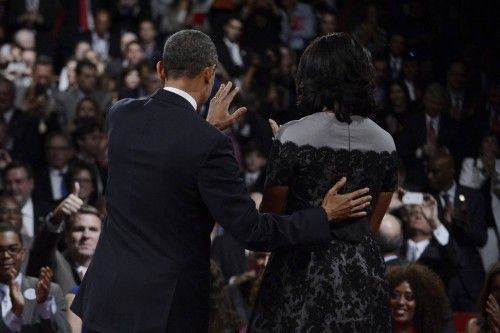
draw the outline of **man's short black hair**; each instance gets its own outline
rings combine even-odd
[[[20,242],[21,245],[23,245],[23,239],[19,228],[9,223],[5,222],[1,222],[0,225],[0,233],[12,232],[18,235]]]
[[[75,69],[75,73],[79,76],[82,72],[83,68],[87,67],[92,69],[97,70],[97,66],[92,62],[90,60],[84,59],[77,63],[77,65]]]
[[[216,65],[218,61],[217,52],[215,46],[210,37],[202,32],[195,30],[181,30],[168,38],[164,45],[163,58],[163,65],[167,76],[173,78],[185,77],[192,78],[199,74],[205,68],[209,66]]]
[[[29,164],[23,162],[17,161],[13,161],[6,167],[3,174],[5,176],[11,170],[16,169],[20,169],[18,168],[24,169],[27,175],[28,179],[33,179],[34,176],[33,169]]]

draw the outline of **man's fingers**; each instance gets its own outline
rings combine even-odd
[[[212,98],[218,98],[220,95],[225,86],[225,85],[226,84],[222,83],[219,88],[214,97]]]
[[[349,194],[350,198],[353,199],[357,198],[366,194],[370,191],[369,190],[368,188],[365,188],[358,190]]]
[[[273,136],[277,136],[276,135],[279,129],[279,125],[272,119],[269,119],[269,123],[273,133]]]
[[[358,212],[354,213],[353,213],[349,215],[349,218],[357,218],[367,216],[367,212],[363,211]]]
[[[231,120],[232,118],[233,123],[241,117],[248,111],[246,107],[239,107],[231,116]]]
[[[339,181],[337,181],[333,187],[329,190],[327,194],[329,195],[333,195],[337,194],[340,189],[344,186],[347,180],[346,177],[342,177]]]
[[[74,188],[72,192],[72,194],[78,197],[80,193],[80,184],[77,182],[74,183]]]
[[[363,206],[363,208],[368,206],[369,205],[372,198],[371,196],[364,196],[362,197],[351,201],[352,207],[357,208],[359,207],[357,206]]]

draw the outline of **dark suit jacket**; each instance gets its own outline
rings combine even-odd
[[[13,141],[13,147],[11,153],[12,159],[22,161],[28,163],[34,167],[38,166],[41,162],[42,152],[42,141],[39,134],[39,128],[38,130],[39,123],[38,119],[26,113],[19,109],[15,109],[12,117],[9,123],[9,133]]]
[[[62,233],[51,232],[47,227],[45,223],[40,231],[36,236],[30,249],[26,270],[26,274],[30,276],[38,276],[41,268],[48,265],[54,272],[54,280],[61,288],[65,294],[69,292],[71,288],[80,285],[81,281],[74,264],[67,252],[61,254],[57,249],[58,242]]]
[[[49,292],[49,296],[54,298],[57,308],[55,313],[48,319],[43,319],[36,313],[36,299],[30,300],[25,297],[25,303],[22,315],[22,326],[21,333],[66,333],[71,331],[66,318],[67,316],[67,305],[63,294],[60,288],[57,284],[51,283]],[[27,289],[35,289],[38,281],[36,278],[30,277],[23,277],[21,288],[24,296]],[[5,325],[1,315],[0,317],[0,332],[11,332]]]
[[[413,185],[425,186],[426,178],[423,159],[415,157],[417,149],[422,147],[427,142],[427,125],[425,113],[421,111],[418,113],[407,117],[405,121],[404,132],[401,134],[397,148],[399,154],[407,167],[407,182]],[[450,152],[453,156],[457,156],[459,148],[458,143],[459,128],[458,123],[451,119],[446,114],[441,114],[437,141],[439,146],[448,148]]]
[[[243,66],[239,66],[234,63],[231,57],[230,52],[228,48],[222,40],[216,44],[219,62],[221,63],[228,73],[232,78],[237,78],[242,75],[245,71],[245,67],[246,61],[245,52],[241,48],[241,43],[240,46],[240,53],[242,56]]]
[[[185,99],[161,88],[148,99],[127,99],[117,102],[108,112],[109,162],[109,174],[107,192],[107,218],[92,262],[72,306],[73,311],[83,318],[84,326],[90,329],[105,332],[207,332],[208,325],[210,233],[216,220],[228,232],[250,249],[267,251],[289,244],[303,244],[330,240],[328,223],[323,208],[314,208],[285,216],[259,214],[247,193],[234,156],[230,139],[199,116]]]
[[[450,233],[449,241],[447,245],[443,246],[438,243],[433,237],[429,244],[416,262],[426,266],[433,270],[441,279],[446,286],[447,286],[451,278],[455,275],[457,271],[462,265],[462,261],[460,249]],[[401,256],[405,259],[408,248],[408,244],[406,239],[401,250]]]
[[[465,205],[468,217],[468,222],[466,222],[454,219],[452,224],[449,228],[451,234],[456,241],[462,254],[463,266],[456,278],[458,280],[452,283],[449,291],[451,304],[454,310],[469,311],[473,312],[477,310],[476,304],[478,299],[485,276],[485,273],[481,258],[478,251],[478,247],[485,246],[487,239],[487,227],[484,202],[482,195],[480,191],[462,186],[457,184],[454,203],[454,207],[459,207],[464,204],[459,201],[459,195],[465,196]],[[443,209],[440,198],[436,195],[440,219],[443,221]]]
[[[219,235],[213,240],[211,250],[211,258],[217,263],[221,270],[227,284],[231,277],[240,275],[247,271],[248,269],[247,259],[245,254],[245,250],[242,244],[237,241],[229,233],[224,233],[223,235]]]

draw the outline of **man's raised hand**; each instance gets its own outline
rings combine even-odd
[[[227,128],[233,124],[247,111],[246,107],[239,107],[232,115],[228,112],[230,104],[240,89],[237,87],[231,90],[232,86],[232,82],[228,82],[227,84],[221,84],[221,85],[215,96],[211,99],[207,117],[207,121],[219,130],[223,130]]]
[[[326,212],[329,221],[335,222],[338,221],[362,217],[367,215],[366,209],[370,204],[372,197],[368,195],[369,189],[365,188],[352,192],[344,194],[338,194],[338,192],[345,184],[347,180],[346,177],[342,177],[326,194],[323,200],[322,206]]]
[[[74,182],[74,188],[71,194],[62,201],[56,208],[51,219],[51,223],[56,224],[61,224],[65,217],[77,212],[83,205],[85,203],[79,197],[80,190],[80,186],[78,182]]]

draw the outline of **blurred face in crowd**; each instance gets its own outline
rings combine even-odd
[[[377,24],[378,20],[378,11],[376,6],[372,4],[370,5],[368,5],[366,9],[366,21],[375,24]]]
[[[431,159],[428,166],[428,177],[429,183],[432,188],[437,191],[446,191],[453,185],[455,169],[454,162],[452,158],[448,156],[438,156]]]
[[[380,83],[381,82],[387,81],[389,72],[388,69],[388,63],[383,60],[379,59],[374,61],[375,77],[376,82]]]
[[[4,196],[0,198],[0,223],[8,223],[20,229],[22,228],[22,217],[21,208],[19,204],[15,198],[8,196]]]
[[[423,215],[421,206],[415,205],[416,206],[411,206],[409,209],[408,220],[408,226],[410,230],[414,232],[417,231],[424,234],[431,234],[432,230],[424,215]]]
[[[425,111],[430,117],[434,117],[440,114],[444,108],[446,104],[446,101],[442,98],[428,94],[425,94],[423,98],[423,102],[425,110]]]
[[[34,69],[33,76],[34,83],[47,89],[48,88],[50,87],[52,80],[53,73],[53,69],[51,65],[45,64],[37,64]]]
[[[330,13],[325,13],[321,15],[320,19],[320,23],[321,33],[326,35],[327,34],[333,33],[337,31],[338,24],[337,17],[334,15]]]
[[[35,51],[30,49],[31,50],[25,50],[23,51],[21,56],[22,58],[22,60],[26,65],[29,70],[29,74],[33,68],[35,64],[37,55]]]
[[[403,53],[405,46],[405,40],[403,36],[401,35],[393,35],[390,40],[389,45],[390,50],[393,55],[399,56]]]
[[[140,23],[140,27],[139,34],[141,39],[146,42],[151,42],[155,41],[156,37],[156,31],[152,21],[147,20]]]
[[[101,135],[100,131],[97,129],[94,131],[84,136],[84,138],[78,140],[78,143],[80,150],[94,157],[95,157],[99,156],[100,152],[100,145]]]
[[[498,303],[500,303],[500,274],[498,274],[492,278],[491,287],[491,293]]]
[[[71,257],[78,263],[82,263],[88,261],[93,257],[101,231],[101,222],[100,218],[93,214],[86,214],[78,213],[71,217],[70,227],[66,234],[65,241]]]
[[[137,88],[138,87],[139,87],[141,81],[140,78],[139,71],[136,69],[129,71],[126,75],[124,79],[124,82],[127,89],[131,89],[132,90]]]
[[[81,72],[76,77],[79,89],[86,93],[90,93],[94,90],[97,83],[97,70],[94,68],[89,66],[85,66],[81,68]]]
[[[497,155],[498,153],[498,140],[495,136],[491,135],[488,135],[483,138],[481,145],[481,152],[485,153],[489,153],[493,155]]]
[[[88,100],[83,100],[79,105],[76,110],[75,114],[75,118],[80,119],[84,119],[82,118],[89,119],[96,119],[98,110],[97,110],[96,106],[92,101]]]
[[[65,137],[58,135],[51,138],[47,144],[46,149],[47,161],[50,167],[57,169],[62,169],[67,166],[68,163],[72,156],[72,151],[68,141],[67,141]]]
[[[20,29],[22,30],[17,31],[14,37],[15,42],[24,50],[30,49],[34,49],[35,47],[35,36],[33,32],[29,30],[25,29]]]
[[[392,322],[400,325],[405,324],[411,323],[414,318],[417,305],[416,303],[415,296],[412,290],[410,285],[407,281],[403,281],[403,282],[394,288],[391,293],[390,303]]]
[[[15,95],[15,91],[10,87],[10,85],[4,82],[0,81],[0,113],[2,113],[6,112],[13,107]]]
[[[13,168],[8,171],[5,175],[5,185],[7,192],[15,198],[21,206],[25,206],[24,205],[30,197],[34,187],[34,180],[29,178],[27,171],[23,168]]]
[[[76,60],[69,60],[66,65],[68,80],[70,88],[71,87],[76,83],[76,71],[75,71],[77,64]]]
[[[91,47],[89,43],[85,41],[79,41],[75,48],[75,59],[78,61],[85,59],[86,53],[91,50]]]
[[[139,44],[134,42],[128,45],[126,51],[126,57],[128,61],[129,61],[131,65],[138,65],[144,58],[144,52],[142,46]]]
[[[225,36],[229,41],[234,42],[238,42],[242,34],[243,29],[243,25],[241,21],[234,18],[230,20],[225,24],[224,29]]]
[[[136,34],[131,32],[126,32],[121,36],[120,43],[120,48],[123,54],[127,53],[126,52],[126,47],[129,43],[133,41],[137,41],[138,39]]]
[[[106,32],[107,33],[110,27],[110,16],[108,12],[103,10],[97,12],[97,14],[95,18],[95,31],[99,36],[103,36]]]
[[[411,80],[415,80],[418,75],[419,65],[418,67],[418,62],[415,60],[407,60],[403,62],[403,71],[405,78]]]
[[[71,186],[74,187],[74,183],[77,182],[80,184],[80,191],[79,196],[84,202],[88,202],[88,201],[90,197],[95,191],[94,185],[91,173],[90,171],[85,169],[82,169],[76,173],[71,181]]]
[[[459,62],[458,62],[451,65],[448,74],[448,83],[451,88],[455,90],[463,90],[465,87],[467,79],[467,71],[466,67],[463,63]]]
[[[390,96],[391,104],[394,106],[403,106],[407,103],[407,98],[404,92],[402,87],[398,84],[392,84],[390,87],[389,98]]]
[[[266,160],[264,156],[260,153],[256,151],[251,151],[246,154],[245,155],[245,164],[248,172],[255,172],[259,170],[265,166],[266,162]]]
[[[10,280],[18,274],[25,256],[25,251],[22,245],[22,241],[17,233],[10,231],[0,232],[0,283],[8,284]]]

